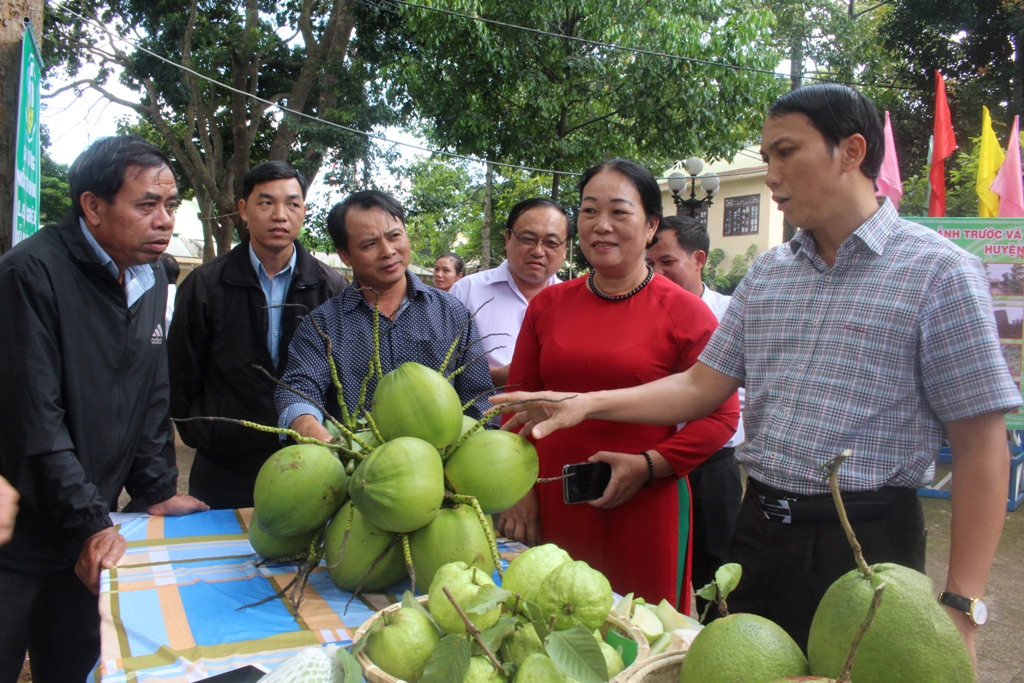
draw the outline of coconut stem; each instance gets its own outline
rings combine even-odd
[[[415,589],[416,579],[414,567],[411,554],[411,549],[409,541],[408,534],[401,534],[401,538],[404,558],[405,559],[407,571],[410,577],[411,585],[410,591],[415,595]]]
[[[851,683],[850,675],[859,646],[863,638],[871,626],[881,601],[883,592],[886,586],[886,582],[882,582],[875,590],[865,619],[855,636],[852,642],[845,662],[836,683]]]
[[[853,530],[844,506],[838,484],[838,470],[845,460],[853,454],[852,449],[846,449],[823,468],[828,470],[829,475],[828,480],[833,499],[835,503],[840,521],[854,554],[857,565],[864,578],[870,578],[873,572],[864,557],[862,549]]]
[[[345,530],[342,541],[339,547],[338,553],[333,564],[327,564],[328,569],[332,569],[340,565],[345,548],[349,539],[354,519],[354,514],[355,510],[354,505],[350,505],[349,513],[346,520]]]
[[[199,420],[220,421],[238,425],[264,432],[289,436],[298,443],[318,445],[334,451],[338,451],[358,457],[358,455],[341,444],[325,442],[311,437],[307,437],[294,430],[263,425],[249,421],[216,416],[197,416],[188,418],[171,418],[172,422],[179,423],[185,423]]]
[[[452,359],[453,354],[458,347],[463,335],[469,327],[475,316],[483,307],[493,301],[493,297],[484,302],[474,311],[470,313],[466,321],[456,335],[438,370],[439,374],[444,375],[445,371]]]
[[[372,573],[383,559],[395,546],[399,541],[399,536],[395,534],[382,551],[374,560],[368,569],[360,579],[359,583],[346,604],[343,614],[347,614],[348,608],[357,595],[361,594],[362,588],[365,581]]]
[[[491,352],[498,349],[505,348],[504,346],[499,346],[478,354],[445,377],[449,380],[452,380],[472,365],[476,361],[487,356]]]
[[[379,444],[384,444],[385,440],[379,431],[369,411],[363,408],[362,412],[372,433],[377,440]]]
[[[455,494],[446,494],[453,502],[458,503],[471,505],[474,510],[486,536],[493,563],[500,576],[503,577],[503,570],[495,538],[485,515],[477,500],[474,496]]]
[[[446,585],[441,587],[443,591],[464,623],[468,632],[472,635],[482,650],[489,658],[496,671],[500,672],[504,671],[502,666],[493,653],[482,640],[481,632],[477,626],[473,623],[459,605]]]

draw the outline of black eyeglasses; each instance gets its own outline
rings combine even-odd
[[[539,239],[531,235],[519,235],[512,227],[508,228],[511,233],[518,241],[522,245],[528,249],[535,247],[539,242],[544,249],[548,251],[555,251],[565,244],[568,240],[557,240],[551,237]]]

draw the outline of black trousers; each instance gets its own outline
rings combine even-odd
[[[726,599],[730,613],[743,612],[758,614],[779,624],[805,651],[811,622],[817,606],[825,592],[837,578],[856,567],[854,556],[842,527],[838,522],[808,522],[787,524],[767,519],[760,509],[755,482],[750,478],[730,548],[730,561],[742,564],[742,576],[738,588]],[[926,533],[922,509],[914,489],[883,489],[892,494],[891,512],[887,516],[861,521],[852,521],[852,526],[869,564],[892,562],[924,572]]]
[[[728,561],[728,553],[743,495],[739,466],[735,461],[733,448],[723,448],[689,474],[693,508],[691,565],[693,587],[698,590],[712,581],[717,569]],[[702,612],[706,602],[698,597],[698,609]]]
[[[30,658],[33,683],[78,683],[84,681],[100,657],[100,646],[98,597],[90,592],[74,573],[73,568],[49,572],[29,574],[0,569],[0,683],[16,683],[28,651]]]
[[[253,497],[256,475],[248,475],[229,470],[214,462],[197,450],[189,476],[189,494],[207,504],[213,509],[235,509],[253,507]]]

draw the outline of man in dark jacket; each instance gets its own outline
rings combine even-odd
[[[273,381],[253,365],[280,377],[287,363],[288,345],[301,317],[344,289],[347,284],[340,274],[317,260],[296,241],[304,220],[307,182],[297,170],[277,160],[253,167],[243,180],[243,196],[238,203],[239,212],[248,225],[250,236],[228,253],[194,270],[184,281],[177,296],[170,337],[171,415],[175,418],[214,416],[243,419],[271,426],[277,425]],[[282,446],[276,435],[221,422],[198,420],[177,425],[183,442],[197,449],[190,476],[190,493],[208,502],[215,509],[252,507],[255,478],[265,460]]]
[[[146,501],[150,514],[183,514],[208,508],[190,496],[175,495],[177,473],[160,454],[167,437],[168,383],[164,336],[166,277],[156,261],[170,239],[179,194],[169,160],[160,150],[136,137],[101,138],[77,158],[68,174],[73,206],[59,226],[48,226],[0,258],[0,458],[0,474],[18,488],[20,503],[12,540],[0,549],[0,683],[16,681],[28,649],[35,683],[83,681],[100,655],[98,593],[101,570],[114,566],[126,548],[126,540],[113,527],[110,516],[123,486],[135,498]]]

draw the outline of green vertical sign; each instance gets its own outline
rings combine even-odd
[[[1024,372],[1024,262],[1024,218],[923,218],[913,217],[908,219],[933,229],[966,251],[978,257],[983,263],[992,300],[993,312],[1003,354],[1014,381],[1020,389]],[[1024,429],[1024,417],[1018,409],[1005,416],[1010,429]]]
[[[30,23],[26,22],[22,53],[18,104],[15,164],[15,186],[13,195],[13,219],[12,246],[39,230],[40,213],[41,162],[40,141],[40,92],[42,63]]]

